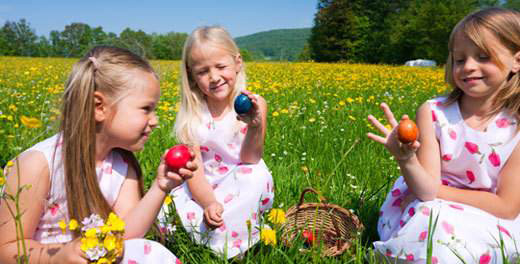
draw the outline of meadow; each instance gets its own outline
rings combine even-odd
[[[373,142],[366,137],[366,132],[378,132],[367,120],[369,113],[383,120],[383,114],[379,107],[381,101],[389,104],[397,117],[407,113],[413,118],[419,105],[429,98],[448,92],[442,69],[378,65],[302,63],[263,63],[249,62],[246,66],[249,90],[262,95],[268,102],[268,125],[264,153],[264,160],[272,172],[275,183],[275,202],[273,208],[287,209],[297,203],[303,188],[310,187],[317,189],[332,203],[348,209],[358,215],[365,228],[360,238],[349,251],[339,257],[321,258],[318,249],[303,254],[297,247],[287,248],[278,241],[277,246],[258,244],[251,253],[241,260],[231,260],[237,263],[374,263],[371,244],[377,237],[376,225],[379,209],[394,180],[399,176],[397,164],[380,144]],[[58,127],[60,98],[65,80],[75,59],[0,57],[0,150],[0,163],[2,167],[23,150],[55,133]],[[152,61],[153,66],[160,75],[162,94],[157,111],[160,121],[159,127],[153,132],[143,151],[137,154],[144,173],[146,187],[153,179],[160,155],[168,148],[176,143],[172,131],[179,100],[178,85],[179,61]],[[173,242],[167,245],[185,263],[226,263],[204,248],[193,244],[178,226]],[[307,201],[316,201],[316,196],[308,195]],[[0,185],[4,182],[4,176],[0,174]]]

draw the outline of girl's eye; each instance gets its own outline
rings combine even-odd
[[[486,54],[479,54],[479,59],[483,61],[485,61],[489,59],[489,56]]]
[[[456,58],[454,60],[455,64],[459,65],[464,63],[466,61],[464,59]]]
[[[218,65],[217,68],[220,69],[224,69],[228,66],[224,65]]]

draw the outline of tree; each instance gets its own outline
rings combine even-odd
[[[511,9],[513,9],[519,11],[520,11],[520,0],[506,0],[504,4],[504,7]]]
[[[317,61],[324,61],[328,62],[345,60],[350,61],[354,59],[356,53],[363,41],[366,31],[370,26],[370,22],[368,18],[357,14],[359,8],[360,1],[336,0],[320,0],[318,4],[318,11],[315,16],[314,23],[309,41],[312,58]]]
[[[22,19],[18,22],[14,22],[6,21],[3,27],[2,27],[0,35],[4,45],[2,45],[2,54],[6,55],[17,56],[31,56],[35,55],[36,42],[37,38],[35,31],[31,28],[29,24],[25,19]]]
[[[440,63],[444,63],[448,55],[447,43],[451,32],[456,23],[479,6],[479,2],[472,0],[460,0],[456,1],[446,0],[416,0],[408,7],[400,13],[391,17],[392,24],[389,35],[389,47],[386,51],[385,62],[403,64],[406,60],[419,58],[426,59],[432,59]]]
[[[151,36],[147,35],[144,31],[140,30],[139,31],[135,31],[127,27],[119,36],[118,46],[125,48],[143,57],[148,58],[153,58],[153,54],[151,48],[152,40]]]
[[[89,25],[82,23],[73,23],[66,26],[63,32],[61,32],[60,37],[61,43],[63,44],[62,48],[66,57],[80,57],[93,45],[92,30]]]

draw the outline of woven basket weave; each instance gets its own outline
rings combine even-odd
[[[302,193],[298,204],[288,209],[286,216],[286,221],[282,227],[282,232],[281,239],[285,246],[290,247],[292,243],[297,237],[301,237],[304,229],[314,233],[316,244],[322,244],[324,248],[323,247],[322,256],[336,256],[341,254],[351,246],[353,239],[364,229],[363,225],[355,214],[337,205],[331,204],[315,190],[311,188],[306,188]],[[304,197],[307,192],[312,192],[318,195],[320,203],[304,203]]]

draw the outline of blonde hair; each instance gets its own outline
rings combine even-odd
[[[61,121],[62,152],[69,217],[80,221],[91,214],[96,213],[103,217],[107,217],[111,209],[100,190],[95,168],[96,138],[96,122],[94,116],[95,105],[94,100],[94,92],[99,91],[116,102],[133,86],[129,84],[133,70],[140,70],[156,74],[147,61],[127,50],[119,48],[103,46],[98,46],[91,50],[74,65],[71,73],[68,78],[63,96],[62,114]],[[121,149],[115,149],[136,171],[140,187],[140,195],[142,195],[142,175],[139,164],[132,152]]]
[[[174,128],[177,139],[181,142],[187,144],[198,144],[198,140],[195,135],[195,129],[202,121],[202,109],[206,98],[191,76],[190,67],[193,63],[191,56],[192,51],[195,47],[199,48],[210,47],[216,47],[229,52],[230,56],[240,56],[239,49],[228,32],[224,28],[216,26],[196,28],[187,39],[184,45],[180,72],[181,72],[180,88],[181,102],[180,108],[177,114]],[[233,99],[246,87],[246,79],[245,68],[243,65],[237,75],[235,86],[229,98],[230,107],[233,103]]]
[[[486,41],[483,34],[485,30],[492,34],[509,50],[514,54],[520,51],[520,13],[516,11],[502,8],[488,8],[473,13],[467,16],[456,25],[451,33],[448,44],[449,52],[445,73],[445,80],[453,89],[449,95],[446,104],[450,104],[460,99],[464,92],[455,84],[452,71],[453,67],[453,57],[454,39],[457,34],[463,34],[467,37],[481,50],[490,56],[490,59],[500,67],[504,67],[493,48]],[[504,109],[518,120],[520,120],[520,84],[519,73],[511,73],[499,88],[498,92],[492,103],[492,109],[488,116],[494,115]]]

